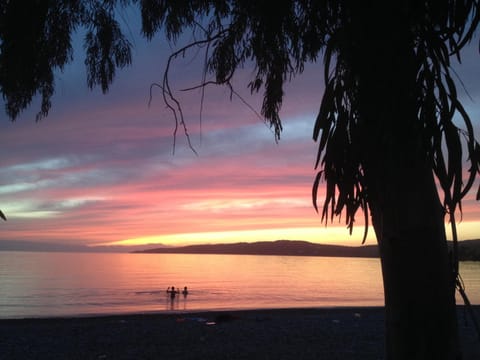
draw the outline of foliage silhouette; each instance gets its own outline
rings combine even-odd
[[[38,93],[41,97],[41,108],[37,115],[37,120],[47,115],[51,105],[51,98],[54,92],[54,72],[61,69],[72,60],[73,52],[70,35],[81,26],[86,29],[85,43],[88,86],[91,88],[98,85],[106,92],[114,77],[116,69],[131,64],[131,45],[122,33],[119,25],[115,18],[115,6],[118,1],[3,1],[0,5],[0,87],[6,103],[6,111],[12,120],[16,119],[20,112],[26,108]]]
[[[471,0],[380,1],[283,0],[278,2],[219,0],[171,1],[150,0],[134,1],[31,1],[34,11],[25,12],[26,6],[13,1],[0,4],[1,23],[0,84],[10,118],[15,119],[38,92],[43,98],[38,118],[47,114],[54,89],[54,70],[62,68],[71,58],[70,34],[81,25],[88,30],[85,44],[88,87],[99,86],[106,92],[117,70],[131,62],[130,47],[115,19],[115,6],[140,5],[143,34],[148,40],[162,30],[172,42],[186,31],[192,32],[197,40],[170,56],[161,88],[165,102],[187,135],[180,104],[171,91],[168,74],[172,60],[193,48],[203,49],[205,56],[204,78],[200,88],[212,84],[231,86],[231,80],[238,69],[253,63],[256,70],[248,87],[253,92],[263,91],[261,114],[273,129],[277,141],[283,129],[279,114],[284,95],[283,84],[303,72],[306,62],[317,62],[323,54],[325,89],[312,135],[319,144],[316,166],[319,170],[314,182],[312,194],[314,206],[319,211],[319,184],[324,181],[327,188],[321,211],[323,221],[327,222],[344,213],[347,227],[352,230],[358,210],[363,211],[367,231],[371,219],[380,248],[385,294],[387,359],[456,359],[460,357],[455,312],[455,286],[459,284],[455,213],[461,210],[461,200],[471,189],[480,167],[480,144],[475,140],[471,120],[459,100],[451,69],[450,57],[455,56],[460,60],[462,48],[472,39],[480,21],[479,2]],[[450,217],[455,241],[452,254],[448,253],[444,222],[446,213]],[[463,153],[465,149],[469,163],[467,180],[463,180]],[[464,131],[453,122],[457,114],[464,123]],[[434,174],[443,192],[443,203],[439,198]],[[215,80],[206,80],[209,73]]]

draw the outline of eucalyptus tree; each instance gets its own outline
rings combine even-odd
[[[279,140],[282,129],[279,113],[284,95],[283,86],[292,78],[302,73],[306,64],[323,62],[325,89],[313,130],[313,137],[318,143],[316,167],[318,172],[313,185],[313,202],[325,222],[343,214],[347,225],[351,230],[358,212],[363,212],[367,230],[371,221],[379,245],[385,293],[386,337],[386,359],[460,359],[455,307],[455,288],[459,281],[456,246],[449,252],[445,232],[446,215],[455,226],[455,213],[461,210],[461,200],[471,189],[480,166],[480,147],[474,136],[471,120],[459,100],[451,68],[451,57],[460,58],[462,49],[472,39],[480,21],[479,2],[474,0],[407,0],[399,1],[315,0],[245,1],[239,0],[143,1],[31,1],[39,9],[27,13],[16,1],[7,1],[0,5],[1,27],[0,84],[7,106],[7,112],[13,120],[38,92],[43,99],[39,116],[47,114],[54,88],[53,69],[63,67],[71,58],[70,34],[80,25],[87,29],[85,44],[89,87],[100,85],[106,92],[116,70],[130,63],[130,46],[115,18],[115,6],[140,5],[143,35],[149,40],[161,31],[173,42],[184,32],[195,33],[195,41],[173,53],[169,60],[161,86],[164,100],[179,123],[184,126],[181,107],[170,87],[169,70],[177,57],[192,49],[203,49],[205,58],[204,81],[196,87],[203,88],[211,84],[228,86],[234,92],[230,81],[238,70],[252,64],[255,70],[248,88],[253,92],[263,92],[262,114]],[[326,188],[323,204],[318,204],[320,185],[324,181]],[[467,176],[463,172],[463,150],[469,163]],[[15,19],[27,19],[20,24]]]

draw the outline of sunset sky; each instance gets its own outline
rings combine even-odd
[[[308,66],[304,73],[287,86],[281,114],[284,130],[280,142],[276,143],[272,132],[252,110],[225,88],[211,87],[206,89],[201,118],[201,92],[176,92],[182,105],[192,144],[199,156],[191,151],[180,129],[173,148],[175,120],[164,104],[159,89],[154,87],[152,102],[149,108],[149,90],[151,82],[161,82],[168,54],[175,49],[160,37],[147,44],[139,35],[140,28],[134,15],[126,13],[123,20],[128,24],[129,39],[134,45],[132,66],[119,72],[108,94],[103,95],[99,89],[87,89],[83,50],[79,40],[74,62],[57,75],[56,90],[49,116],[36,124],[34,116],[40,105],[36,102],[12,124],[1,107],[0,117],[0,207],[9,220],[0,224],[0,240],[21,240],[75,244],[140,244],[145,243],[182,244],[289,239],[299,239],[322,243],[339,243],[347,245],[360,245],[363,233],[362,216],[358,215],[358,225],[350,237],[342,218],[325,226],[312,206],[311,194],[317,145],[312,139],[313,124],[324,88],[321,62]],[[480,139],[480,59],[477,40],[467,51],[462,65],[456,68],[470,96],[459,88],[463,101],[475,124],[476,137]],[[200,55],[177,60],[171,74],[171,84],[178,90],[198,84],[202,79]],[[474,201],[476,187],[464,204],[464,212],[459,234],[462,239],[480,238],[480,203]],[[260,96],[251,96],[246,86],[253,69],[246,69],[236,75],[235,88],[252,107],[259,111],[262,100]],[[372,235],[366,243],[375,243]]]

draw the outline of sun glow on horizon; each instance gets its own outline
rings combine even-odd
[[[182,246],[200,244],[210,244],[267,241],[284,240],[301,240],[315,243],[350,246],[361,246],[362,242],[364,229],[363,226],[356,226],[351,236],[345,227],[337,226],[320,226],[316,227],[294,227],[263,229],[216,231],[194,232],[163,234],[136,237],[115,241],[96,243],[90,244],[91,247],[102,246],[127,246],[150,245]],[[476,239],[479,237],[478,230],[480,226],[479,222],[475,221],[458,222],[457,226],[460,236],[460,240],[465,240]],[[371,245],[376,243],[373,227],[370,227],[368,233],[365,245]],[[447,239],[451,239],[450,225],[446,222],[446,229]]]
[[[200,244],[228,243],[284,240],[302,240],[316,243],[342,245],[361,245],[364,230],[355,232],[350,236],[348,232],[344,227],[331,227],[282,228],[230,231],[183,233],[159,235],[148,236],[133,238],[110,242],[92,244],[91,246],[125,246],[159,244],[172,246],[179,246]],[[371,244],[375,243],[373,234],[369,233],[366,244]]]

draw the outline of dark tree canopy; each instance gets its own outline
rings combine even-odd
[[[51,99],[55,89],[54,71],[62,70],[72,59],[73,52],[71,39],[72,33],[82,26],[87,30],[84,45],[87,57],[85,61],[88,77],[87,81],[90,88],[99,85],[105,93],[114,78],[115,70],[131,63],[131,46],[122,33],[114,12],[117,1],[50,1],[46,0],[8,1],[0,3],[0,86],[6,105],[6,113],[13,120],[30,104],[34,96],[41,95],[41,107],[36,119],[46,116],[51,106]]]

